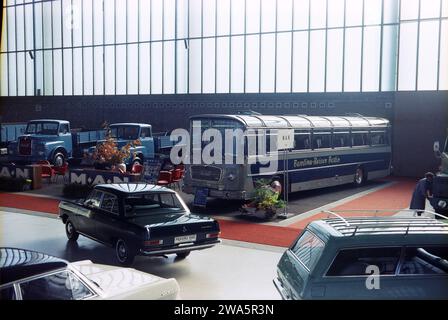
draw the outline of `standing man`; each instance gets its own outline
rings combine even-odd
[[[425,178],[420,179],[417,184],[414,190],[411,201],[410,205],[410,209],[416,210],[417,215],[420,216],[425,209],[426,199],[430,199],[433,197],[432,190],[432,185],[434,174],[430,172],[425,174]]]

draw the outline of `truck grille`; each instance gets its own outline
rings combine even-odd
[[[433,193],[435,197],[444,198],[448,198],[448,176],[444,177],[440,176],[436,176],[434,179],[433,184]]]
[[[191,169],[191,179],[210,181],[218,182],[221,178],[221,174],[222,170],[219,168],[211,166],[192,166]]]
[[[21,137],[19,140],[19,154],[22,155],[31,155],[31,139],[28,137]]]

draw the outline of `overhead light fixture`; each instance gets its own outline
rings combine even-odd
[[[184,42],[185,48],[187,51],[189,48],[189,43],[186,38],[185,40],[184,38]]]
[[[30,49],[29,52],[28,52],[31,59],[34,60],[34,55],[32,51]]]

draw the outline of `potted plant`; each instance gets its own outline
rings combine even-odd
[[[123,173],[126,172],[126,167],[125,160],[131,157],[131,148],[140,145],[140,141],[136,140],[128,143],[123,147],[119,148],[116,140],[112,135],[109,125],[106,122],[104,126],[106,132],[105,135],[105,141],[98,145],[95,151],[92,156],[96,168],[108,169],[115,170],[119,171]]]
[[[272,183],[267,180],[262,180],[256,181],[256,187],[254,191],[254,200],[250,203],[242,207],[242,211],[251,215],[261,218],[266,218],[271,219],[275,217],[277,213],[277,210],[285,207],[285,202],[279,198],[280,194],[279,190],[272,187]]]

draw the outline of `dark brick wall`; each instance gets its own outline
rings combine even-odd
[[[104,121],[112,122],[144,122],[152,124],[155,132],[169,130],[180,127],[188,128],[188,118],[193,115],[204,113],[234,113],[244,110],[252,110],[265,114],[343,115],[347,113],[360,113],[367,116],[380,116],[390,119],[394,127],[394,164],[397,174],[407,176],[420,176],[423,172],[434,168],[437,162],[432,153],[432,145],[435,140],[442,140],[447,125],[448,91],[436,92],[335,93],[285,94],[253,94],[167,95],[117,96],[24,97],[0,97],[0,122],[17,122],[40,118],[65,119],[71,121],[72,127],[99,128]],[[404,147],[412,143],[413,148]]]

